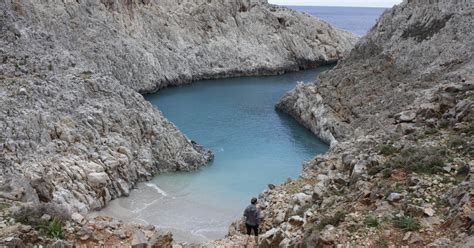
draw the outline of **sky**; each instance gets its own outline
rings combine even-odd
[[[269,3],[283,5],[293,5],[316,6],[348,6],[369,7],[391,7],[395,4],[401,3],[403,0],[268,0]]]

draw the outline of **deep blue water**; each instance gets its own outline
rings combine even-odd
[[[384,12],[385,8],[378,8],[356,7],[331,7],[309,6],[286,6],[292,9],[304,12],[319,18],[342,29],[350,31],[360,36],[365,35],[368,31],[376,22],[380,15]]]
[[[312,82],[320,72],[330,68],[322,67],[317,69],[298,72],[277,76],[237,78],[199,81],[187,86],[168,88],[145,97],[154,105],[188,137],[214,152],[216,158],[205,167],[197,171],[172,173],[156,176],[152,181],[142,184],[127,197],[114,200],[100,214],[106,214],[128,221],[152,224],[162,229],[172,231],[176,240],[197,242],[224,237],[231,222],[240,217],[250,198],[263,191],[268,183],[282,183],[289,177],[295,178],[300,174],[303,162],[327,150],[328,146],[287,115],[275,111],[274,106],[285,93],[295,87],[297,81]],[[302,7],[290,7],[312,14],[337,26],[362,35],[374,24],[377,17],[384,9],[363,8]]]

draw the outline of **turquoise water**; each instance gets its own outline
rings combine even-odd
[[[205,167],[197,171],[172,173],[156,176],[152,181],[138,186],[128,198],[121,198],[113,201],[100,213],[114,216],[129,221],[153,224],[163,229],[172,231],[176,239],[197,242],[224,237],[231,222],[240,217],[244,208],[251,198],[266,189],[268,183],[282,183],[289,177],[297,178],[301,172],[302,162],[328,150],[328,146],[290,117],[275,110],[274,106],[285,93],[295,87],[297,81],[312,82],[320,72],[328,69],[328,66],[317,69],[276,76],[237,78],[201,81],[185,86],[164,89],[155,94],[146,96],[146,99],[159,108],[167,118],[171,121],[188,137],[214,152],[215,158]]]
[[[218,201],[234,205],[245,205],[249,197],[262,191],[268,183],[282,182],[289,177],[297,177],[301,171],[301,162],[310,159],[316,154],[325,152],[329,147],[315,137],[312,133],[287,115],[276,111],[274,107],[283,94],[293,88],[297,81],[313,81],[319,72],[328,68],[319,69],[268,77],[255,77],[200,81],[188,86],[165,89],[156,94],[147,96],[146,99],[159,108],[167,118],[171,121],[188,137],[214,152],[215,157],[204,170],[193,173],[176,173],[156,177],[156,182],[160,187],[171,186],[176,180],[190,182],[204,188],[195,193],[208,196],[210,192],[218,197]]]

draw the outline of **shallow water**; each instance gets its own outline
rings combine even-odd
[[[318,69],[292,73],[278,76],[237,78],[201,81],[185,86],[164,89],[146,98],[160,109],[168,119],[190,138],[214,152],[215,158],[206,168],[193,172],[182,172],[159,175],[149,182],[140,185],[131,193],[130,197],[115,200],[100,213],[114,216],[127,221],[147,223],[173,231],[175,238],[179,240],[196,242],[224,237],[231,222],[240,217],[250,198],[265,190],[267,183],[282,183],[289,177],[297,178],[301,171],[302,162],[326,151],[329,147],[290,117],[275,110],[274,106],[285,92],[294,88],[297,81],[313,81],[319,73],[329,67],[323,67]]]

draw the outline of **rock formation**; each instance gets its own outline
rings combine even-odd
[[[433,98],[434,93],[441,88],[450,85],[461,86],[472,81],[473,62],[472,55],[474,43],[472,37],[472,4],[467,1],[436,1],[432,4],[426,4],[422,1],[409,1],[385,12],[377,23],[366,36],[361,39],[347,57],[328,73],[321,75],[315,83],[310,85],[300,85],[294,90],[283,97],[277,108],[290,114],[325,140],[330,143],[376,132],[381,130],[390,133],[395,131],[396,125],[391,124],[403,122],[415,122],[421,118],[429,119],[437,117],[445,111],[447,106],[442,106],[445,100]],[[458,121],[469,121],[464,114]]]
[[[168,0],[161,1],[147,0],[97,0],[57,1],[8,0],[0,2],[0,97],[0,176],[0,197],[12,200],[58,203],[72,211],[84,212],[102,207],[113,198],[127,195],[136,182],[149,179],[157,172],[195,169],[212,159],[211,153],[187,138],[155,108],[137,92],[151,92],[165,86],[186,83],[196,79],[275,73],[311,67],[336,61],[353,46],[356,40],[355,36],[305,14],[268,4],[264,1]]]
[[[180,84],[194,80],[235,76],[258,75],[302,69],[336,61],[356,43],[355,35],[335,28],[311,16],[284,8],[270,5],[261,0],[188,0],[182,1],[168,0],[152,1],[132,0],[128,1],[108,0],[54,1],[41,2],[28,0],[15,0],[2,3],[4,31],[10,33],[17,47],[3,46],[3,52],[25,62],[20,64],[20,68],[29,72],[49,69],[56,74],[65,69],[81,72],[85,70],[112,76],[122,84],[141,92],[150,92],[171,84]]]

